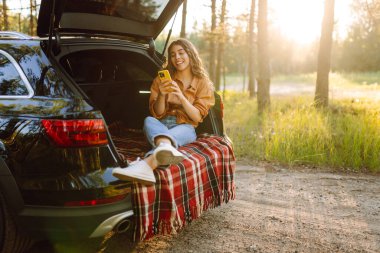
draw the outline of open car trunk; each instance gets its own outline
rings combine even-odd
[[[114,143],[118,152],[121,156],[129,161],[133,160],[138,156],[142,157],[150,148],[143,135],[142,129],[144,118],[150,115],[149,108],[150,85],[155,77],[160,66],[159,60],[151,57],[148,53],[146,48],[137,48],[115,47],[105,46],[101,47],[97,45],[93,49],[90,45],[86,46],[72,46],[62,47],[62,53],[59,62],[69,75],[85,94],[93,105],[101,111],[105,119]],[[224,135],[223,131],[222,114],[220,96],[215,93],[216,97],[216,104],[210,111],[206,119],[196,129],[198,135],[206,133],[220,136]]]
[[[180,147],[179,151],[187,156],[180,164],[174,164],[153,170],[156,181],[154,185],[148,187],[142,184],[132,184],[133,228],[133,235],[135,240],[145,240],[157,234],[171,233],[182,228],[192,220],[198,218],[205,210],[218,206],[235,198],[235,186],[234,181],[235,159],[231,143],[224,134],[222,118],[222,103],[219,95],[215,93],[216,103],[210,110],[208,115],[205,119],[196,129],[198,140]],[[58,60],[68,74],[85,94],[97,109],[101,111],[106,121],[113,142],[120,157],[129,162],[143,156],[151,148],[142,131],[144,118],[150,115],[148,106],[150,86],[161,64],[158,58],[149,54],[147,48],[116,42],[113,47],[108,40],[103,46],[93,40],[91,43],[75,43],[63,45]]]

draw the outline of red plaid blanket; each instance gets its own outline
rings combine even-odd
[[[146,186],[136,183],[134,185],[132,199],[135,217],[135,229],[134,240],[145,240],[157,234],[166,234],[178,231],[193,220],[199,217],[203,211],[220,205],[224,202],[226,203],[230,200],[235,198],[235,186],[234,181],[235,161],[235,157],[230,143],[223,138],[216,136],[199,138],[198,137],[197,141],[179,148],[187,157],[182,163],[164,168],[159,168],[154,171],[157,182],[154,186]]]

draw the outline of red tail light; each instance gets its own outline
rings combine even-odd
[[[60,147],[83,147],[104,145],[108,143],[107,135],[106,130],[104,123],[102,119],[86,119],[84,120],[42,120],[42,124],[45,129],[47,134],[54,142],[54,143]]]
[[[64,206],[69,207],[91,206],[108,204],[120,201],[126,198],[127,195],[125,193],[124,195],[120,195],[108,198],[100,199],[87,200],[79,201],[74,201],[66,202],[65,201]]]

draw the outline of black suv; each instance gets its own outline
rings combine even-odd
[[[131,183],[117,180],[110,174],[114,168],[127,166],[128,148],[118,146],[123,136],[118,136],[116,141],[109,127],[117,122],[128,129],[141,129],[145,117],[149,115],[148,104],[150,84],[165,60],[163,54],[156,51],[154,40],[178,8],[182,1],[176,0],[113,1],[103,0],[42,0],[38,23],[38,39],[12,32],[0,32],[0,252],[20,252],[27,248],[31,238],[65,239],[102,236],[127,220],[133,213],[130,199]],[[209,115],[197,129],[198,133],[224,135],[220,95],[216,94],[216,104],[210,111]]]

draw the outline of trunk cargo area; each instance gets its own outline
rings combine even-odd
[[[146,141],[142,131],[144,119],[150,115],[149,106],[150,86],[160,67],[156,59],[152,58],[144,48],[131,48],[88,46],[77,46],[63,47],[63,56],[60,57],[59,62],[68,74],[89,99],[90,103],[96,108],[100,110],[105,119],[117,151],[122,159],[132,161],[139,157],[143,157],[146,152],[150,150],[150,144]],[[216,104],[204,121],[196,130],[198,135],[205,133],[223,135],[223,126],[221,117],[216,117],[221,114],[220,109],[220,97],[216,94]]]

